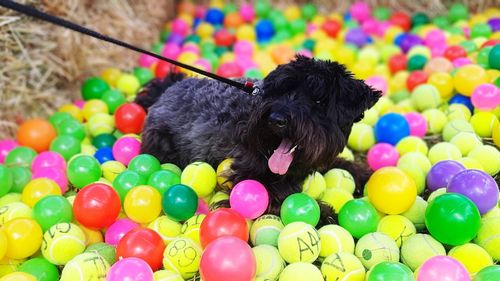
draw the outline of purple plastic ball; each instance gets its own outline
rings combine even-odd
[[[346,33],[345,40],[346,43],[350,43],[355,45],[360,48],[362,47],[369,42],[369,36],[365,33],[359,28],[353,28]]]
[[[493,18],[488,21],[488,24],[491,28],[493,33],[494,32],[500,31],[500,19],[498,16],[497,18]]]
[[[447,192],[453,192],[462,194],[472,200],[478,208],[482,216],[496,206],[499,199],[499,191],[498,186],[493,178],[485,172],[478,170],[471,169],[469,170],[465,170],[457,174],[452,178],[447,187]]]
[[[445,160],[439,162],[432,166],[428,174],[426,179],[427,187],[430,191],[434,191],[440,188],[447,187],[452,178],[457,174],[465,170],[465,167],[461,163],[451,160]]]
[[[168,39],[167,38],[167,43],[175,44],[176,45],[180,45],[182,44],[184,40],[184,36],[176,33],[171,33]]]
[[[409,51],[412,47],[419,45],[423,45],[423,41],[419,36],[412,34],[408,34],[401,40],[400,45],[400,47],[405,53]]]

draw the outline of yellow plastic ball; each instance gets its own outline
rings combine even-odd
[[[147,227],[155,231],[159,234],[163,241],[166,246],[174,239],[181,234],[181,224],[168,218],[167,216],[160,216],[150,223]]]
[[[256,37],[256,34],[254,29],[251,25],[247,24],[243,24],[245,25],[242,25],[237,29],[236,34],[237,39],[240,40],[255,41]]]
[[[90,135],[94,136],[94,137],[101,134],[110,134],[114,131],[115,127],[115,123],[114,118],[113,116],[106,113],[95,113],[95,114],[91,116],[87,123],[88,128]]]
[[[203,197],[207,196],[213,192],[216,185],[217,180],[217,176],[215,171],[208,163],[202,162],[195,162],[188,165],[183,171],[181,175],[181,183],[186,185],[192,188],[196,192],[199,197]]]
[[[500,148],[500,124],[495,125],[497,126],[493,126],[492,134],[492,138],[494,143],[497,147],[498,148]]]
[[[405,31],[402,30],[402,28],[395,26],[390,26],[386,31],[384,35],[384,41],[387,43],[393,44],[395,38]]]
[[[290,5],[284,10],[284,14],[285,18],[289,21],[292,21],[300,18],[301,16],[301,12],[300,8],[296,5]]]
[[[351,70],[354,75],[357,79],[361,79],[364,80],[370,77],[374,72],[374,66],[369,62],[364,61],[360,61],[358,60],[353,66]]]
[[[340,63],[345,65],[349,67],[353,66],[356,60],[356,54],[354,50],[350,48],[344,46],[340,46],[342,47],[339,47],[339,53],[337,54],[333,54],[334,58]]]
[[[476,244],[468,243],[463,245],[457,246],[453,248],[449,251],[448,256],[453,257],[464,265],[467,270],[472,277],[483,268],[488,266],[493,265],[493,261],[491,257],[485,249]]]
[[[24,203],[20,202],[12,202],[0,207],[0,226],[1,226],[10,221],[17,218],[32,218],[32,210],[29,206]]]
[[[478,112],[471,116],[470,123],[478,136],[487,138],[492,136],[492,132],[494,127],[498,126],[499,122],[498,118],[491,112]]]
[[[38,223],[34,219],[26,218],[18,218],[5,223],[2,229],[7,239],[7,249],[5,253],[5,256],[12,259],[24,259],[34,254],[40,247],[42,243],[42,230]]]
[[[101,113],[108,114],[109,112],[107,104],[104,101],[96,99],[92,99],[92,100],[87,101],[84,105],[82,112],[85,119],[85,120],[89,120],[92,116],[98,113]]]
[[[116,82],[119,76],[120,77],[122,75],[122,71],[119,69],[111,67],[104,69],[101,73],[101,78],[107,83],[111,86],[114,87],[116,86]]]
[[[141,86],[139,81],[138,78],[131,74],[127,74],[123,73],[125,74],[120,75],[117,80],[116,83],[116,88],[127,96],[132,96],[136,94],[140,87]]]
[[[116,177],[124,171],[126,170],[126,166],[120,162],[118,161],[107,161],[101,165],[101,169],[103,173],[103,177],[108,180],[108,181],[113,182]]]
[[[197,272],[199,268],[202,252],[202,250],[200,246],[189,238],[176,238],[168,244],[164,251],[163,265],[165,269],[174,271],[182,276],[186,280],[192,278]]]
[[[21,202],[21,194],[17,193],[8,193],[0,197],[0,207],[2,207],[10,203],[17,202]]]
[[[0,259],[1,261],[4,257],[7,251],[7,237],[5,233],[1,228],[0,230]]]
[[[0,278],[0,281],[37,281],[37,280],[33,275],[23,272],[12,272],[14,273],[10,273]]]
[[[85,239],[86,245],[87,246],[94,244],[99,243],[104,241],[104,238],[102,232],[98,230],[95,230],[87,228],[84,226],[78,224],[77,226],[82,230],[85,235]]]
[[[150,186],[145,185],[141,185],[133,188],[129,191],[125,197],[124,204],[123,204],[125,212],[129,218],[135,222],[143,224],[152,222],[154,220],[159,216],[162,209],[161,206],[161,196],[159,192],[154,188]]]
[[[61,195],[61,189],[57,183],[50,179],[46,178],[38,178],[32,180],[27,184],[23,190],[22,195],[22,201],[31,208],[41,199],[49,195]]]
[[[417,188],[412,178],[398,168],[392,167],[384,167],[374,172],[374,173],[367,182],[368,194],[368,198],[377,210],[387,214],[400,214],[406,211],[411,207],[415,200],[417,195]]]
[[[77,255],[84,252],[86,245],[86,237],[84,232],[77,225],[70,223],[61,223],[54,225],[43,234],[42,253],[45,259],[54,264],[59,265],[64,265]]]
[[[485,71],[482,67],[474,64],[471,64],[460,67],[453,78],[454,85],[457,91],[462,94],[470,97],[472,93],[477,86],[488,82],[488,77]]]
[[[430,75],[427,82],[428,83],[434,86],[439,92],[441,97],[444,99],[450,98],[452,96],[454,88],[452,76],[449,73],[445,72],[435,72]]]
[[[73,104],[67,104],[62,106],[61,106],[58,111],[60,112],[64,112],[69,114],[74,118],[80,122],[83,122],[83,113],[81,109],[77,106]]]
[[[196,30],[196,34],[202,38],[203,39],[210,38],[213,34],[215,29],[214,28],[210,23],[205,22],[201,22],[197,27]]]

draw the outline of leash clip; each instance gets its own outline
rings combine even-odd
[[[245,91],[253,96],[261,95],[262,93],[262,89],[261,89],[257,86],[251,81],[246,81],[244,84],[244,88],[249,90],[245,90]],[[251,92],[250,90],[251,88]]]

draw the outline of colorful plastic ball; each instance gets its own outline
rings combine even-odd
[[[500,276],[500,265],[493,265],[485,267],[478,272],[477,273],[474,277],[473,281],[480,281],[497,280]]]
[[[121,209],[121,204],[119,195],[108,185],[100,183],[94,183],[85,187],[78,192],[73,203],[73,212],[76,220],[82,225],[91,229],[98,229],[108,227],[117,219]]]
[[[280,212],[280,215],[284,225],[297,221],[301,221],[311,225],[315,227],[319,221],[320,215],[320,210],[317,201],[312,198],[304,193],[296,193],[289,196],[283,201]]]
[[[476,87],[480,85],[488,82],[487,75],[485,71],[482,67],[473,64],[469,64],[462,67],[457,70],[453,79],[455,88],[459,93],[470,97]]]
[[[325,31],[326,34],[331,37],[336,38],[340,32],[342,28],[342,24],[337,20],[333,19],[326,19],[322,25],[321,26],[322,30]]]
[[[206,11],[205,17],[205,21],[213,25],[222,25],[224,21],[224,13],[220,10],[216,8],[211,8]]]
[[[426,177],[426,182],[428,190],[434,191],[440,188],[447,187],[450,182],[455,175],[465,170],[465,167],[457,161],[449,160],[444,160],[446,161],[441,161],[433,165]]]
[[[31,164],[33,160],[37,154],[32,148],[23,146],[18,146],[11,150],[7,155],[5,159],[5,164],[10,166],[31,167]]]
[[[116,253],[117,259],[134,257],[146,261],[153,271],[157,270],[162,266],[163,252],[165,248],[165,245],[160,235],[153,230],[146,228],[139,227],[131,230],[122,237],[117,246],[117,251]]]
[[[23,272],[13,272],[3,276],[1,279],[3,281],[37,281],[37,280],[33,275]]]
[[[77,188],[81,188],[91,183],[96,181],[100,178],[102,173],[101,168],[98,161],[94,157],[86,155],[79,155],[69,161],[67,169],[67,175],[70,182]]]
[[[64,197],[59,195],[50,195],[43,198],[36,203],[33,208],[33,217],[38,223],[41,227],[44,232],[52,226],[58,223],[65,222],[70,223],[73,218],[72,207],[68,200]]]
[[[500,105],[500,89],[496,86],[492,84],[483,84],[476,87],[473,92],[471,96],[471,101],[474,107],[478,108],[480,110],[491,110]]]
[[[49,262],[43,258],[33,258],[26,261],[18,268],[19,272],[22,272],[30,274],[35,277],[39,281],[55,281],[59,280],[60,275],[57,267]]]
[[[419,70],[423,69],[427,62],[427,58],[425,56],[421,55],[414,55],[409,58],[407,64],[409,72],[410,71]]]
[[[19,146],[17,142],[13,140],[6,139],[4,140],[0,140],[0,164],[4,163],[9,152],[11,151],[18,146]]]
[[[379,118],[374,128],[375,133],[375,137],[377,140],[377,142],[382,142],[391,144],[395,145],[403,138],[410,134],[410,129],[408,123],[405,118],[401,115],[394,113],[388,113]]]
[[[129,219],[123,218],[125,219],[121,219],[117,220],[112,224],[108,228],[105,233],[105,242],[110,245],[115,246],[117,246],[121,239],[130,231],[139,227],[139,224],[138,224],[134,222]]]
[[[123,203],[123,207],[125,212],[129,218],[135,222],[140,223],[149,223],[156,219],[160,215],[161,211],[161,194],[154,188],[150,186],[144,185],[134,187],[128,191],[126,195]]]
[[[32,180],[27,184],[23,190],[21,200],[22,198],[23,203],[27,204],[29,207],[33,207],[38,201],[47,196],[52,195],[61,195],[61,189],[53,180],[46,178],[40,178]]]
[[[135,103],[127,103],[122,105],[116,110],[115,115],[115,123],[117,128],[123,133],[141,133],[142,129],[146,115],[145,110],[139,105]]]
[[[399,154],[395,147],[389,144],[385,143],[378,143],[371,148],[368,152],[367,157],[367,161],[370,168],[375,171],[381,168],[389,166],[396,166],[397,162],[399,158]]]
[[[355,45],[360,48],[367,44],[370,40],[368,35],[364,33],[362,29],[358,28],[355,28],[348,30],[346,34],[344,39],[346,43],[349,43]]]
[[[9,170],[7,166],[3,165],[0,165],[0,197],[1,197],[10,192],[13,186],[14,182],[13,174],[12,174],[11,170]]]
[[[2,226],[2,230],[7,239],[7,249],[5,255],[6,257],[14,259],[24,259],[34,254],[40,247],[42,243],[42,230],[36,221],[30,218],[16,218],[6,223]]]
[[[60,154],[54,152],[48,151],[46,151],[39,154],[34,158],[32,163],[31,166],[32,171],[35,171],[39,169],[48,168],[52,168],[63,169],[63,171],[66,167],[66,163],[64,159]]]
[[[424,71],[420,70],[416,70],[416,71],[411,72],[407,79],[406,83],[408,90],[412,91],[419,85],[426,83],[428,79],[428,74]]]
[[[22,167],[11,167],[13,168],[9,168],[13,178],[12,186],[10,190],[11,193],[22,193],[23,190],[28,183],[32,178],[32,174],[28,168]],[[4,184],[7,183],[8,185],[8,175],[5,179],[6,174],[0,176],[0,182],[1,180]],[[5,193],[5,185],[3,190],[0,186],[0,190],[1,188]],[[63,174],[63,172],[60,173]],[[0,194],[2,193],[1,191]]]
[[[208,214],[200,225],[200,239],[201,245],[204,249],[213,241],[223,236],[233,236],[244,241],[248,241],[249,235],[248,225],[247,224],[244,217],[232,209],[220,208]]]
[[[475,109],[474,108],[469,97],[463,95],[457,94],[456,94],[449,100],[449,104],[454,104],[456,103],[465,105],[471,112]]]
[[[148,178],[155,172],[160,170],[160,163],[158,159],[151,155],[147,154],[140,154],[131,159],[131,160],[128,165],[128,170],[137,172],[140,175],[146,179],[150,179]]]
[[[177,184],[168,188],[166,192],[163,195],[162,202],[162,206],[165,213],[169,218],[175,221],[185,221],[194,215],[198,207],[198,197],[194,191],[188,186],[181,184]]]
[[[112,147],[115,142],[116,142],[116,138],[114,135],[110,134],[99,134],[92,139],[92,145],[96,147],[97,149],[105,147]]]
[[[338,217],[340,227],[341,226],[350,232],[352,236],[359,239],[364,235],[368,233],[376,231],[379,220],[379,216],[375,208],[367,201],[361,199],[349,200],[340,210]]]
[[[497,205],[499,197],[499,191],[498,186],[493,178],[486,173],[478,170],[464,170],[455,175],[448,184],[447,188],[447,192],[451,192],[463,194],[475,203],[481,215],[485,214]]]
[[[275,32],[272,22],[269,20],[263,19],[258,22],[255,28],[256,29],[257,39],[260,42],[264,42],[268,41],[274,36]]]
[[[239,281],[246,281],[251,280],[255,277],[256,271],[256,262],[252,250],[246,242],[232,236],[225,236],[217,239],[208,245],[202,254],[200,265],[200,274],[202,279],[206,281],[230,280]]]
[[[103,93],[107,91],[110,87],[106,81],[100,78],[96,77],[91,77],[84,82],[81,88],[81,90],[82,96],[84,100],[98,99],[102,97]]]
[[[70,159],[73,156],[81,152],[81,144],[79,140],[72,136],[68,135],[63,135],[55,138],[52,142],[50,146],[50,150],[56,152],[62,156],[63,156],[66,161]]]
[[[172,186],[178,184],[180,184],[180,176],[169,170],[163,170],[163,169],[153,173],[149,178],[147,184],[157,189],[162,195]]]
[[[386,280],[390,278],[394,278],[394,280],[409,281],[413,281],[414,279],[413,273],[410,268],[403,264],[398,262],[383,261],[383,262],[377,264],[373,266],[369,272],[368,276],[367,281],[381,281]]]
[[[73,136],[74,137],[81,141],[85,138],[86,135],[84,127],[82,123],[75,119],[67,119],[60,124],[59,127],[56,128],[58,136],[67,135]]]
[[[388,62],[389,69],[390,69],[392,73],[396,73],[400,71],[408,69],[407,68],[407,58],[405,54],[393,54],[395,55],[391,56]]]
[[[146,184],[146,180],[136,172],[127,170],[117,175],[117,176],[113,182],[113,187],[119,195],[122,202],[123,202],[127,193],[134,187]]]
[[[240,77],[243,75],[243,71],[240,66],[236,63],[232,62],[227,62],[220,65],[217,71],[217,74],[227,78],[231,78]]]
[[[420,114],[415,112],[409,112],[404,115],[405,118],[408,123],[410,130],[410,135],[420,137],[422,138],[426,135],[428,126],[427,123],[426,119]]]
[[[255,219],[263,214],[267,210],[269,202],[269,198],[268,193],[266,189],[262,184],[257,181],[253,180],[245,180],[238,183],[232,188],[230,196],[230,204],[231,208],[239,213],[244,217],[248,219]]]
[[[127,257],[120,260],[113,264],[106,275],[106,281],[119,281],[126,280],[143,281],[147,281],[154,280],[153,276],[153,272],[151,268],[146,261],[142,259],[133,257]]]
[[[140,141],[133,137],[122,137],[115,142],[112,149],[114,158],[125,165],[128,165],[131,160],[140,153],[140,149],[141,145]]]
[[[417,281],[423,281],[432,280],[438,278],[444,280],[469,281],[471,280],[467,271],[463,265],[458,261],[451,257],[445,256],[436,256],[431,258],[424,262],[418,271],[417,277]]]
[[[40,152],[48,150],[51,142],[56,136],[56,131],[49,122],[39,119],[32,119],[26,121],[22,123],[17,132],[17,140],[19,144],[25,146],[33,148],[35,151]]]
[[[425,221],[427,228],[432,236],[442,243],[455,246],[464,244],[473,239],[478,233],[480,225],[480,214],[477,208],[472,201],[462,194],[452,193],[447,193],[437,197],[430,202],[426,210]]]
[[[380,76],[373,76],[365,80],[365,83],[373,88],[381,91],[383,95],[385,95],[387,91],[388,86],[386,81],[385,78],[384,78]]]
[[[489,53],[488,57],[489,67],[492,67],[490,68],[495,69],[500,70],[500,44],[496,44],[491,50]]]
[[[116,81],[116,89],[120,91],[126,95],[127,96],[131,96],[137,93],[141,85],[140,82],[134,75],[130,74],[122,74]]]
[[[97,159],[100,164],[102,164],[109,161],[113,161],[114,160],[112,150],[112,148],[108,147],[104,147],[97,150],[94,155],[94,158]]]

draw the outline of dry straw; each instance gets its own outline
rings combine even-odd
[[[35,117],[45,118],[59,106],[80,97],[79,87],[85,78],[99,73],[103,68],[111,66],[129,70],[136,62],[136,55],[130,51],[39,21],[19,15],[0,7],[0,139],[14,136],[19,123],[28,118]],[[103,33],[147,48],[157,40],[159,31],[165,22],[176,13],[174,9],[176,0],[26,0],[17,0],[18,2],[30,4],[45,11],[93,28]],[[398,10],[413,11],[424,11],[432,15],[444,13],[452,1],[430,0],[365,0],[373,7],[383,5]],[[313,1],[324,11],[344,11],[354,1],[328,0]],[[482,10],[488,7],[500,7],[500,0],[461,0],[473,10]],[[310,2],[282,0],[277,2],[281,4]]]

